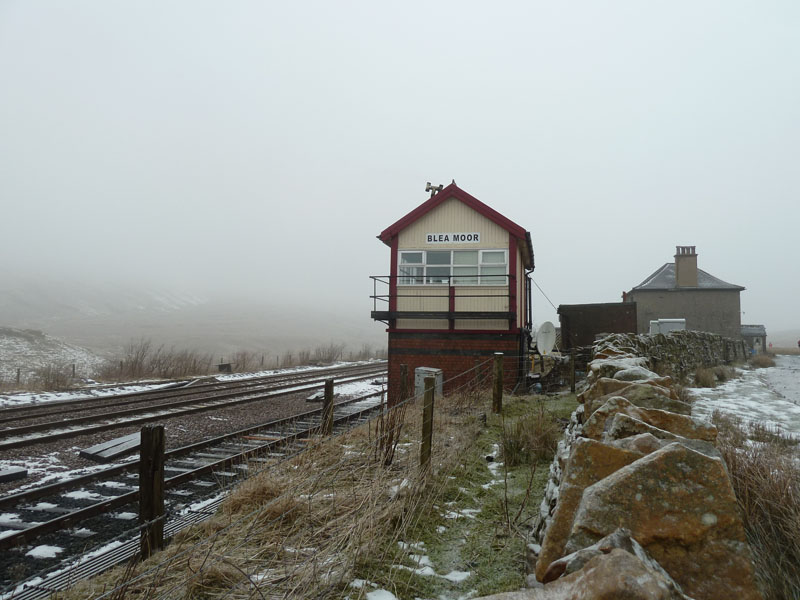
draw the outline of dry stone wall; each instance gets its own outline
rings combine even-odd
[[[700,366],[712,366],[745,357],[742,344],[707,333],[675,332],[656,336],[613,334],[596,342],[586,385],[553,461],[528,561],[535,575],[532,589],[489,597],[496,600],[566,598],[650,598],[712,600],[733,598],[752,600],[762,598],[755,581],[751,555],[725,464],[715,446],[716,429],[709,423],[691,416],[691,407],[678,398],[672,378],[686,376]]]
[[[619,356],[640,358],[642,363],[652,371],[669,374],[673,379],[681,380],[691,375],[699,367],[713,366],[746,359],[746,350],[743,340],[734,340],[710,333],[694,331],[676,331],[666,334],[645,335],[641,334],[612,334],[596,342],[594,348],[595,358]],[[614,368],[595,363],[596,368]]]

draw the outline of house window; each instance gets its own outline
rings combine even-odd
[[[404,285],[506,285],[508,269],[507,250],[441,250],[403,251],[399,252],[398,283]]]

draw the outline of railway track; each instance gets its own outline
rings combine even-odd
[[[63,439],[196,413],[216,410],[296,392],[297,388],[312,389],[323,387],[325,379],[336,378],[340,383],[372,377],[385,371],[385,362],[366,365],[315,370],[280,376],[269,376],[237,381],[195,383],[186,381],[182,387],[173,387],[104,398],[86,398],[50,403],[33,407],[14,407],[0,410],[0,452],[44,442]]]
[[[0,571],[0,598],[16,589],[12,597],[16,599],[45,597],[79,578],[87,577],[128,558],[138,551],[138,460],[79,477],[0,498]],[[186,527],[212,515],[221,499],[221,491],[275,461],[299,452],[318,430],[321,422],[321,408],[301,414],[273,421],[167,451],[165,469],[166,510],[165,535],[171,536]],[[364,422],[380,410],[382,392],[378,391],[336,404],[334,408],[334,429],[339,431]],[[18,583],[32,575],[25,566],[25,556],[39,557],[48,551],[55,553],[46,568],[52,570],[75,562],[90,544],[96,547],[127,533],[127,538],[89,559],[80,561],[62,573],[34,581],[22,590]]]
[[[45,418],[49,415],[61,415],[93,409],[114,408],[135,404],[142,406],[146,402],[156,402],[160,400],[211,393],[223,389],[230,391],[237,389],[255,388],[277,382],[286,382],[296,379],[301,381],[310,376],[324,376],[337,378],[344,374],[385,366],[385,360],[366,364],[346,366],[318,368],[300,371],[234,379],[219,380],[214,376],[168,382],[152,389],[118,393],[98,396],[93,394],[96,389],[88,391],[86,396],[71,399],[19,405],[0,408],[0,434],[9,427],[8,423],[26,419]]]

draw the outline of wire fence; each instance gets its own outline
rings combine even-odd
[[[144,562],[133,561],[102,577],[77,584],[66,598],[181,598],[185,597],[244,598],[344,597],[349,582],[366,564],[391,559],[387,554],[424,513],[440,500],[448,472],[455,467],[483,424],[491,395],[493,358],[488,358],[447,380],[451,390],[447,397],[437,397],[433,420],[433,441],[429,468],[420,466],[423,394],[412,394],[391,407],[383,405],[378,415],[363,426],[331,437],[314,439],[302,450],[280,458],[257,457],[248,464],[248,480],[222,490],[226,497],[212,518],[176,534],[167,548]],[[399,587],[412,573],[400,569],[390,572]],[[504,356],[504,366],[520,357]]]

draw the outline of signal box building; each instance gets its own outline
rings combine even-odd
[[[511,388],[524,373],[523,357],[527,352],[531,316],[529,275],[534,269],[531,233],[461,189],[453,182],[381,232],[378,238],[391,248],[389,276],[373,276],[374,285],[372,318],[388,324],[389,400],[398,390],[401,364],[407,364],[411,378],[417,366],[443,369],[445,394],[454,391],[474,377],[476,364],[486,362],[496,351],[504,354],[504,383]],[[490,365],[485,365],[483,373],[490,371]]]

